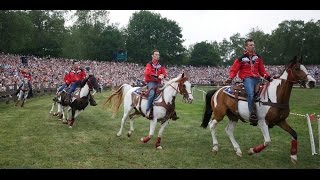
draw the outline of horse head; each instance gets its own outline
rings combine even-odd
[[[95,89],[96,91],[100,91],[100,88],[97,80],[94,75],[92,75],[90,74],[87,79],[87,82],[86,82],[90,90]]]
[[[297,56],[295,56],[289,63],[289,64],[285,70],[287,73],[287,80],[291,81],[293,83],[298,83],[304,87],[308,88],[312,88],[315,87],[316,80],[311,76],[308,72],[306,68],[302,63],[302,57],[298,60]]]
[[[182,72],[181,77],[178,81],[179,82],[178,87],[180,94],[184,95],[183,96],[183,98],[186,102],[191,103],[192,103],[193,99],[193,97],[191,89],[191,84],[188,80],[188,76],[187,78],[184,72],[183,74]]]

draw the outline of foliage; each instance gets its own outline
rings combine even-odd
[[[217,44],[212,43],[212,44],[205,42],[201,42],[194,45],[193,50],[191,53],[190,61],[189,63],[190,65],[199,66],[204,66],[208,65],[212,66],[216,66],[220,64],[221,64],[221,59],[219,55],[219,50],[217,46]]]
[[[140,11],[134,13],[130,19],[127,30],[127,36],[126,47],[128,54],[129,61],[132,61],[140,63],[146,63],[151,60],[151,53],[154,49],[158,49],[160,53],[161,57],[161,62],[164,64],[176,64],[183,59],[183,54],[185,50],[182,45],[183,39],[182,41],[181,27],[179,27],[175,21],[170,20],[166,18],[162,18],[160,14],[147,11]]]

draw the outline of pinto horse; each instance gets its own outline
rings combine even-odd
[[[291,128],[286,119],[288,116],[290,111],[289,106],[289,100],[293,85],[299,81],[305,83],[306,88],[313,88],[315,85],[315,80],[308,72],[304,65],[301,64],[302,59],[298,60],[295,56],[287,66],[280,77],[271,81],[265,88],[265,92],[260,94],[259,101],[255,102],[258,119],[258,125],[264,137],[264,143],[249,149],[249,155],[261,152],[271,141],[268,128],[272,128],[275,124],[287,132],[292,136],[291,147],[291,153],[290,157],[294,165],[297,161],[297,133]],[[243,121],[249,119],[249,113],[247,101],[243,100],[237,100],[229,95],[224,91],[231,86],[224,86],[217,90],[212,90],[207,93],[206,98],[206,105],[201,126],[205,129],[208,125],[211,131],[213,147],[212,150],[215,155],[218,151],[218,143],[216,135],[216,127],[219,122],[222,121],[225,115],[230,119],[225,130],[235,150],[237,155],[241,157],[242,153],[238,144],[234,137],[234,129],[239,119]]]
[[[177,77],[165,82],[164,87],[160,88],[161,94],[155,99],[154,106],[154,115],[152,120],[150,120],[150,126],[149,135],[144,137],[140,139],[141,142],[146,143],[150,140],[154,133],[157,122],[160,121],[161,123],[161,127],[158,134],[156,145],[156,149],[162,149],[162,146],[160,144],[162,135],[165,128],[169,121],[168,120],[171,116],[175,108],[175,97],[178,93],[182,94],[187,103],[192,103],[193,97],[191,91],[191,83],[186,78],[184,72]],[[134,130],[133,125],[133,115],[139,114],[144,116],[146,113],[147,101],[146,97],[142,98],[138,93],[142,87],[133,87],[128,84],[123,84],[112,94],[106,99],[105,105],[110,105],[113,112],[113,118],[119,110],[121,104],[124,103],[124,113],[121,121],[121,125],[120,129],[117,134],[118,137],[121,136],[124,126],[125,122],[129,115],[130,119],[130,129],[128,133],[129,138]],[[129,114],[134,108],[136,112]],[[114,99],[114,101],[111,100]]]
[[[67,104],[63,101],[66,97],[66,93],[64,90],[58,98],[58,100],[53,102],[52,107],[49,113],[50,114],[54,114],[52,115],[57,116],[62,120],[64,124],[68,124],[71,129],[73,125],[76,117],[86,108],[89,102],[89,93],[94,89],[95,91],[99,91],[99,86],[97,80],[94,75],[90,75],[82,81],[80,90],[78,91],[76,90],[73,97],[72,96],[71,103]],[[53,113],[54,107],[57,103],[58,105],[58,112]],[[64,112],[67,107],[67,117],[66,119],[65,114]],[[69,113],[71,110],[71,119],[69,119]]]
[[[17,97],[17,103],[16,101],[15,106],[18,106],[20,103],[20,107],[23,107],[25,102],[26,102],[26,100],[28,96],[29,91],[28,80],[27,78],[23,78],[22,81],[22,85],[17,95],[18,99]]]

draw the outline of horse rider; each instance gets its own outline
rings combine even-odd
[[[28,97],[32,97],[33,95],[32,91],[32,87],[31,82],[32,78],[31,74],[27,68],[24,68],[20,70],[20,76],[21,78],[25,78],[28,79],[28,86],[29,90]],[[23,85],[23,81],[19,86],[16,93],[14,94],[18,94]]]
[[[153,102],[155,95],[156,90],[161,83],[161,81],[162,79],[167,77],[166,71],[164,67],[159,64],[160,54],[158,50],[156,49],[152,51],[152,59],[150,63],[149,61],[146,65],[144,73],[144,79],[148,89],[149,90],[148,99],[146,111],[146,115],[148,115],[149,112],[149,117],[147,118],[152,119],[153,117]],[[178,118],[175,111],[172,118],[173,120],[177,120],[179,117]]]
[[[59,96],[60,96],[62,91],[70,85],[70,82],[68,77],[69,75],[69,73],[66,69],[65,71],[64,80],[64,84],[61,86],[59,88],[53,100],[56,101],[58,97]]]
[[[67,92],[67,97],[66,95],[65,103],[70,103],[71,99],[71,95],[74,91],[81,83],[86,77],[86,73],[85,70],[80,67],[80,65],[79,61],[73,61],[73,68],[66,76],[67,80],[64,81],[70,83],[70,87]],[[93,98],[93,97],[90,92],[88,95],[90,105],[95,106],[97,105],[96,101]]]
[[[239,58],[235,59],[233,64],[230,69],[229,76],[224,82],[224,84],[230,84],[235,76],[238,74],[239,78],[243,80],[245,90],[247,94],[248,107],[250,115],[249,121],[252,122],[249,124],[256,126],[258,121],[254,106],[255,105],[254,100],[255,86],[259,83],[260,79],[260,75],[269,81],[271,81],[271,79],[269,74],[265,69],[262,57],[255,52],[255,47],[254,40],[252,39],[248,39],[246,40],[245,41],[245,50],[243,55]]]

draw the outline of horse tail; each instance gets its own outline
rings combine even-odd
[[[202,121],[201,127],[205,128],[207,127],[213,112],[212,110],[211,101],[212,97],[217,90],[211,90],[206,93],[205,107]]]
[[[104,104],[104,106],[106,106],[110,107],[111,104],[111,110],[113,114],[113,116],[114,118],[117,112],[118,112],[121,105],[124,97],[126,93],[127,93],[130,88],[127,86],[131,86],[127,84],[124,84],[121,86],[114,92],[108,97]],[[112,99],[115,98],[114,103],[112,103]]]

